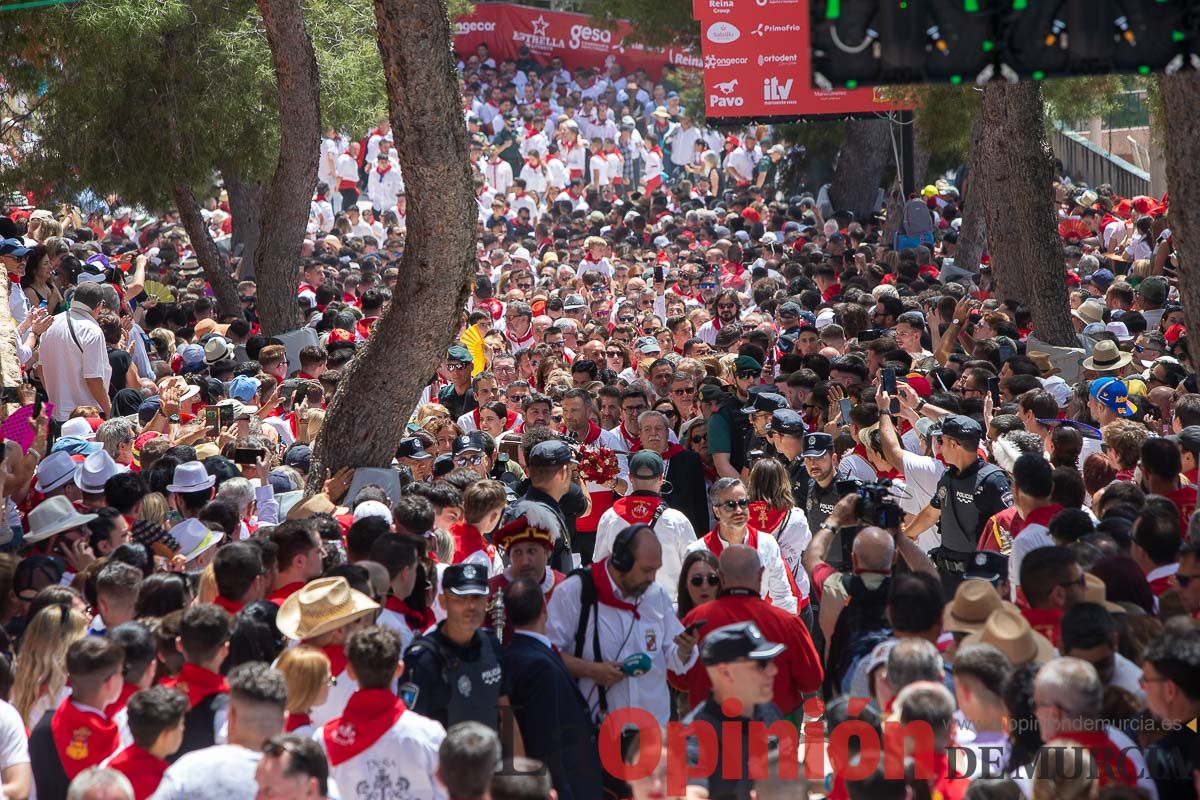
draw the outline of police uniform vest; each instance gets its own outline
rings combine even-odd
[[[939,528],[943,555],[965,560],[973,553],[983,528],[993,511],[986,511],[980,507],[980,498],[991,482],[1005,477],[1003,469],[979,460],[961,473],[951,468],[944,474],[936,492],[941,512]]]
[[[421,656],[422,651],[430,652],[440,672],[440,684],[430,687],[407,682],[400,687],[400,695],[413,710],[440,722],[447,728],[459,722],[476,721],[498,731],[498,709],[502,688],[502,671],[499,646],[493,636],[478,630],[469,648],[458,648],[447,644],[438,631],[416,637],[405,653],[406,663]]]
[[[785,464],[790,480],[795,506],[802,508],[807,508],[807,499],[809,488],[810,477],[805,466],[803,458],[798,456]],[[780,461],[784,460],[781,454]]]
[[[822,487],[810,476],[807,480],[807,487],[804,507],[810,531],[815,532],[826,525],[827,520],[841,496],[837,489],[837,483],[846,478],[840,473],[835,473],[833,480],[826,487]],[[835,530],[828,547],[821,559],[840,569],[848,569],[851,565],[845,562],[842,556],[843,547],[841,533]]]

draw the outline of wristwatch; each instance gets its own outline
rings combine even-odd
[[[927,402],[924,398],[920,398],[915,406],[915,411],[920,412],[927,403]]]

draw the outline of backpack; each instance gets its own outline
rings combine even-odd
[[[877,589],[870,590],[858,575],[842,574],[841,581],[848,594],[847,604],[838,618],[829,645],[824,690],[827,699],[844,694],[860,660],[868,656],[875,647],[893,636],[885,612],[890,579],[885,579]]]

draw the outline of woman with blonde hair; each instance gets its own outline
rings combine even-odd
[[[285,725],[285,732],[309,737],[315,729],[310,713],[313,708],[324,704],[328,696],[331,678],[331,665],[328,657],[318,648],[303,645],[287,649],[276,661],[275,666],[284,676],[287,683],[287,699]]]
[[[69,693],[67,686],[66,653],[73,642],[85,636],[88,623],[88,617],[81,611],[56,604],[41,609],[30,621],[24,632],[19,653],[16,660],[12,702],[29,728],[33,728],[47,711],[53,711]]]
[[[750,504],[750,525],[775,537],[788,570],[790,586],[797,598],[802,618],[811,625],[811,611],[808,606],[810,585],[808,575],[801,562],[802,554],[813,538],[804,511],[795,505],[790,476],[785,466],[778,459],[764,458],[756,462],[750,472],[747,488]]]
[[[1065,739],[1053,739],[1042,747],[1033,766],[1032,800],[1092,800],[1098,797],[1100,784],[1096,762],[1091,752],[1076,742]]]

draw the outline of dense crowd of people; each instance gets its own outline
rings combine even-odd
[[[394,468],[309,474],[327,403],[381,313],[422,313],[393,295],[405,242],[405,187],[387,121],[355,141],[327,132],[296,294],[306,329],[274,338],[258,329],[254,285],[233,253],[242,313],[220,313],[175,211],[13,209],[0,222],[12,320],[5,411],[1,473],[7,524],[0,535],[0,794],[12,800],[242,798],[476,799],[721,798],[1195,798],[1200,752],[1200,518],[1195,516],[1200,448],[1200,392],[1177,299],[1178,266],[1165,202],[1055,182],[1077,348],[1041,345],[1028,308],[992,293],[990,269],[955,266],[962,188],[941,180],[908,199],[898,233],[830,207],[824,191],[788,195],[778,178],[784,146],[767,127],[721,134],[691,120],[671,80],[521,61],[496,64],[483,46],[459,64],[479,212],[478,271],[459,329],[396,446]],[[842,723],[883,734],[889,722],[918,723],[928,734],[898,775],[834,733]],[[230,211],[221,195],[203,213],[218,246],[230,243]]]

